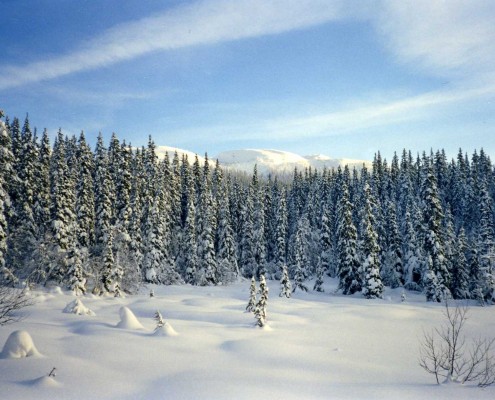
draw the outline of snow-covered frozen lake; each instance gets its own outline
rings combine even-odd
[[[102,298],[89,295],[81,298],[83,304],[94,312],[94,316],[63,313],[64,308],[76,298],[72,294],[56,289],[33,292],[37,304],[26,309],[27,317],[21,322],[0,328],[0,350],[13,331],[27,330],[41,355],[18,359],[0,358],[0,396],[1,400],[16,399],[280,399],[495,399],[495,386],[483,389],[458,384],[436,385],[433,376],[427,374],[418,366],[419,344],[423,331],[438,326],[442,321],[443,304],[426,303],[423,295],[408,292],[406,302],[401,302],[402,289],[386,290],[383,300],[366,300],[361,295],[345,296],[332,294],[338,281],[328,279],[325,285],[326,293],[295,293],[292,299],[279,298],[279,282],[269,281],[270,297],[268,303],[268,328],[255,328],[253,314],[244,312],[249,295],[249,281],[219,287],[153,286],[155,297],[149,298],[149,287],[139,295],[122,298]],[[495,336],[495,308],[472,306],[469,313],[465,334]],[[159,309],[167,324],[178,335],[169,335],[166,330],[156,336],[154,315]],[[128,308],[138,321],[127,315],[121,319],[123,305]],[[47,378],[54,366],[56,376]]]

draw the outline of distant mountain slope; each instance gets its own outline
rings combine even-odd
[[[292,173],[296,166],[300,171],[310,167],[321,170],[325,167],[331,169],[339,166],[349,165],[349,167],[362,167],[363,163],[368,167],[372,164],[368,161],[348,159],[333,159],[324,155],[313,155],[304,157],[290,152],[276,150],[254,149],[226,151],[221,153],[216,156],[222,166],[230,169],[243,171],[248,173],[252,172],[254,165],[257,164],[258,172],[262,174],[273,173],[285,174]]]
[[[251,174],[255,165],[257,165],[258,173],[266,175],[269,173],[280,174],[291,174],[296,167],[300,170],[311,167],[320,170],[324,168],[336,168],[339,166],[349,165],[351,168],[355,166],[359,168],[364,164],[368,167],[372,166],[369,161],[349,159],[334,159],[324,155],[319,155],[301,156],[297,154],[285,151],[261,149],[241,149],[222,152],[215,157],[209,158],[209,162],[213,166],[217,158],[222,167]],[[156,152],[159,158],[163,158],[167,152],[171,161],[176,151],[182,160],[182,155],[187,155],[190,165],[194,162],[196,156],[193,152],[168,146],[156,146]],[[204,165],[204,157],[198,156],[199,164]]]

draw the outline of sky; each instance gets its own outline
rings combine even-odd
[[[453,158],[460,147],[467,153],[482,148],[495,160],[495,1],[419,0],[412,1],[378,0],[204,0],[200,1],[154,0],[0,0],[0,106],[10,118],[17,116],[22,122],[28,112],[31,125],[41,130],[47,128],[53,138],[60,127],[68,135],[78,135],[82,129],[93,145],[100,131],[107,141],[112,133],[135,146],[146,145],[150,134],[157,145],[167,145],[213,156],[225,150],[256,148],[287,150],[301,155],[322,154],[337,158],[371,159],[378,150],[387,159],[404,148],[417,152],[443,149]]]

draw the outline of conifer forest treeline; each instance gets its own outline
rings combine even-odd
[[[338,279],[340,291],[345,295],[360,292],[367,298],[381,298],[385,286],[424,292],[427,301],[441,301],[445,298],[474,299],[485,305],[494,302],[494,223],[495,170],[488,156],[482,149],[469,156],[460,150],[454,159],[448,160],[443,150],[414,154],[405,150],[388,162],[377,153],[370,169],[295,170],[291,179],[258,176],[255,168],[251,177],[223,170],[220,165],[176,155],[159,160],[151,136],[146,147],[135,149],[113,135],[107,145],[99,135],[94,151],[90,148],[83,134],[69,137],[59,130],[52,147],[46,130],[39,136],[26,118],[22,126],[17,118],[0,120],[0,279],[2,285],[37,284],[63,285],[78,294],[88,291],[119,296],[125,292],[134,293],[142,283],[208,285],[227,284],[242,278],[287,279],[287,271],[294,290],[323,290],[323,278],[327,275]]]

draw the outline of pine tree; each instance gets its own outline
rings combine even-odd
[[[254,239],[253,226],[253,207],[251,189],[250,189],[243,204],[241,214],[241,235],[240,240],[241,264],[242,275],[245,277],[255,275],[257,270],[256,265],[256,261],[254,255],[253,243]]]
[[[428,256],[427,263],[427,268],[425,272],[425,276],[423,278],[424,284],[424,288],[427,301],[440,302],[445,298],[445,292],[444,287],[439,281],[438,276],[435,272],[433,268],[433,262],[430,255]]]
[[[374,200],[371,193],[371,189],[367,183],[365,183],[364,190],[364,205],[362,217],[362,238],[361,247],[363,262],[362,272],[363,278],[363,295],[367,298],[381,298],[383,291],[383,285],[380,273],[380,263],[379,256],[380,248],[378,244],[378,237],[374,227],[375,223],[373,211]]]
[[[392,288],[396,288],[404,283],[404,276],[402,258],[402,249],[396,215],[396,209],[395,204],[391,201],[387,201],[386,220],[387,218],[388,248],[385,257],[385,264],[382,275],[384,284]]]
[[[113,294],[117,297],[121,296],[120,289],[119,278],[121,278],[120,274],[113,272],[116,266],[113,253],[113,239],[112,230],[106,236],[106,240],[104,244],[103,250],[102,265],[102,282],[103,293]]]
[[[79,245],[82,249],[90,249],[94,244],[95,222],[95,202],[93,178],[94,168],[93,155],[90,148],[86,142],[84,132],[81,132],[78,142],[77,156],[78,160],[78,177],[76,185],[76,214],[78,222],[78,227],[77,238]]]
[[[275,251],[275,260],[278,267],[280,270],[286,264],[287,258],[287,249],[286,240],[288,232],[288,218],[287,213],[286,192],[284,187],[280,191],[278,199],[278,205],[276,214]]]
[[[357,253],[357,234],[356,229],[352,220],[352,205],[349,199],[349,194],[347,185],[344,181],[342,188],[342,195],[339,201],[338,212],[338,226],[337,230],[338,250],[338,265],[339,287],[343,292],[343,294],[353,294],[358,291],[361,291],[361,280],[359,274],[359,268],[360,266]]]
[[[66,258],[66,254],[75,239],[76,226],[75,221],[75,216],[73,212],[74,198],[74,189],[73,182],[70,177],[66,157],[66,144],[61,130],[59,130],[51,159],[51,163],[50,170],[52,215],[51,226],[51,238],[47,238],[48,242],[45,244],[51,247],[52,259],[52,263],[49,271],[47,275],[47,279],[53,279],[59,282],[62,282],[67,271]]]
[[[213,207],[210,186],[205,181],[203,188],[201,197],[199,201],[199,211],[197,215],[198,243],[198,272],[197,283],[201,285],[206,285],[217,284],[217,266],[215,254],[214,241],[213,219],[212,217]]]
[[[161,328],[165,325],[165,322],[161,313],[157,310],[155,313],[154,319],[156,323],[155,331]]]
[[[13,156],[10,150],[10,138],[6,125],[2,119],[4,111],[0,110],[0,271],[3,272],[6,264],[5,262],[7,250],[7,230],[6,205],[9,201],[8,195],[5,187],[6,185],[5,178],[12,168],[12,164]]]
[[[50,163],[51,151],[47,129],[45,129],[42,135],[41,142],[39,146],[38,157],[36,164],[34,182],[35,182],[34,207],[33,211],[35,224],[37,229],[36,237],[38,241],[43,240],[45,234],[49,231],[50,217]]]
[[[254,313],[256,321],[256,325],[263,328],[266,324],[267,316],[267,309],[266,311],[267,306],[268,294],[269,290],[266,284],[264,275],[261,275],[260,278],[260,289],[259,287],[260,297],[255,308]]]
[[[289,276],[287,266],[284,265],[282,268],[282,276],[280,280],[280,286],[281,288],[279,296],[282,297],[290,298],[291,297],[292,289],[292,285]]]
[[[309,291],[307,287],[304,283],[306,277],[305,273],[308,268],[308,261],[304,247],[306,242],[305,239],[307,236],[308,222],[305,214],[299,221],[296,233],[295,233],[292,245],[293,249],[292,268],[294,279],[294,285],[293,292],[295,292],[298,288],[305,292]]]
[[[453,248],[453,253],[452,257],[453,261],[452,277],[450,290],[454,299],[469,299],[471,296],[469,288],[469,267],[466,255],[468,252],[466,235],[463,228],[461,228]]]
[[[481,288],[485,302],[490,302],[495,301],[495,275],[493,269],[493,260],[495,257],[495,237],[494,214],[494,209],[493,200],[488,191],[486,180],[482,180],[479,190],[480,191],[479,210],[480,220],[479,218],[478,228],[480,263],[480,273],[478,286]]]
[[[101,132],[98,137],[95,153],[94,191],[95,199],[95,244],[94,255],[97,257],[103,256],[104,250],[107,244],[108,236],[112,229],[111,225],[112,213],[112,204],[110,186],[110,179],[108,165],[109,161],[107,151],[104,146]]]
[[[415,204],[410,200],[407,205],[404,224],[404,253],[405,289],[412,290],[421,291],[421,280],[423,272],[421,249],[421,247],[418,242],[417,234],[414,225],[414,215],[419,215],[419,210],[415,210]]]
[[[218,215],[217,219],[218,223],[217,232],[217,260],[219,281],[223,283],[229,283],[235,281],[239,275],[239,270],[237,262],[236,246],[234,240],[234,233],[231,226],[231,219],[228,199],[229,199],[226,187],[222,180],[217,183],[217,193]],[[216,172],[218,177],[220,172]]]
[[[246,311],[253,312],[255,311],[256,306],[257,302],[256,295],[257,292],[256,283],[254,276],[251,278],[250,291],[250,295],[249,299],[248,304],[246,307]]]
[[[74,240],[67,254],[68,278],[68,287],[77,297],[86,293],[86,279],[84,276],[83,267],[80,253],[75,241]]]
[[[321,214],[321,227],[319,231],[319,246],[320,252],[318,260],[317,275],[313,290],[320,292],[324,291],[322,286],[323,282],[323,276],[330,272],[332,246],[331,239],[331,230],[330,207],[326,204],[324,204]]]
[[[442,219],[444,216],[441,205],[437,187],[436,179],[433,172],[430,160],[425,160],[425,168],[421,191],[423,206],[423,220],[425,233],[424,238],[424,249],[427,259],[431,261],[430,273],[427,277],[429,283],[433,282],[432,274],[436,278],[436,283],[440,288],[438,292],[447,293],[450,282],[450,275],[445,263],[444,246],[441,233]],[[431,296],[431,288],[426,287],[429,291],[426,298],[430,301],[440,301],[436,294]],[[426,282],[424,286],[429,286]]]

